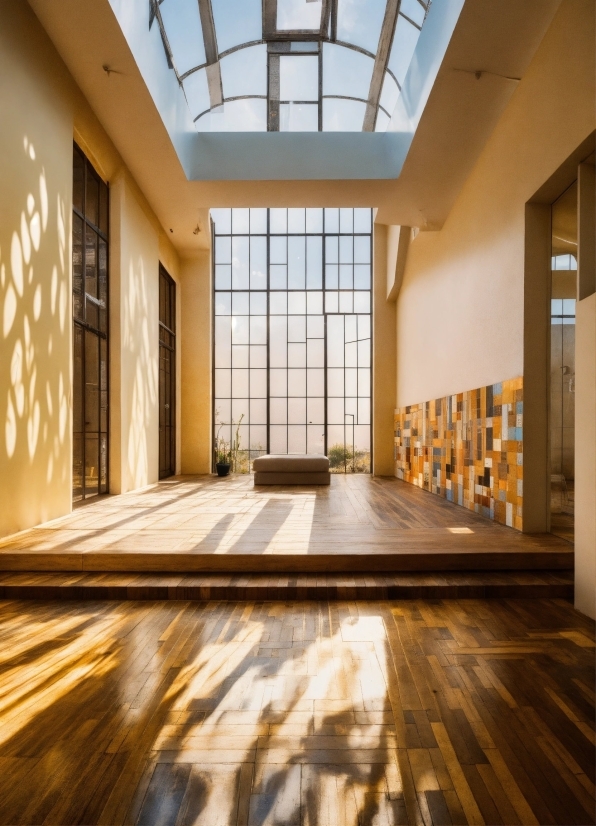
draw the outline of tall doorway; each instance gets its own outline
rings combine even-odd
[[[551,309],[550,388],[551,532],[572,542],[574,538],[575,426],[575,314],[577,290],[578,197],[576,180],[552,205]]]
[[[73,502],[78,502],[108,492],[108,224],[108,186],[101,179],[81,150],[75,143],[73,154],[73,206],[72,229],[73,306]]]
[[[242,209],[212,209],[214,224],[214,444],[225,453],[230,452],[234,471],[249,472],[254,458],[266,453],[283,454],[302,453],[327,454],[333,473],[369,473],[371,468],[371,343],[372,209],[302,208]]]
[[[176,341],[176,300],[175,283],[160,263],[159,276],[159,479],[175,475],[176,447],[175,409],[176,389],[176,365],[175,361]]]

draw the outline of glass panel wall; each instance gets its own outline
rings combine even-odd
[[[551,520],[551,531],[573,542],[574,534],[574,457],[575,433],[574,427],[575,409],[575,310],[577,290],[577,244],[578,240],[577,211],[577,181],[552,205],[551,313],[550,396]]]
[[[72,247],[73,279],[73,501],[77,502],[108,491],[108,185],[102,181],[80,149],[74,144],[73,155],[73,224]]]
[[[315,453],[328,455],[334,472],[370,472],[371,420],[371,327],[372,215],[371,209],[221,209],[211,210],[214,223],[214,284],[215,290],[214,403],[215,441],[225,450],[232,450],[234,470],[248,473],[252,459],[266,453]]]

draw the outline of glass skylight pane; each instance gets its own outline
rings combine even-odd
[[[386,5],[386,0],[338,0],[337,39],[359,46],[374,54],[377,50],[380,33],[384,17]]]
[[[377,113],[375,128],[375,132],[386,132],[390,122],[390,118],[385,114],[385,112],[379,109]]]
[[[400,85],[402,85],[411,61],[418,39],[420,33],[418,29],[406,20],[403,16],[399,15],[388,65],[391,70],[396,77]]]
[[[225,102],[224,105],[201,117],[196,123],[197,131],[225,132],[232,131],[241,131],[245,132],[256,131],[267,131],[267,110],[266,99],[244,99]]]
[[[262,15],[261,0],[212,0],[212,6],[218,50],[219,54],[239,44],[262,40]],[[192,0],[195,4],[198,9],[198,0]]]
[[[400,11],[418,25],[421,27],[424,21],[425,10],[418,0],[401,0]]]
[[[191,114],[193,119],[210,108],[210,100],[207,77],[205,69],[200,69],[187,77],[183,82],[183,87]]]
[[[291,103],[287,104],[280,104],[280,131],[299,132],[309,132],[318,131],[318,104],[304,104]]]
[[[319,96],[318,81],[318,56],[302,56],[280,56],[280,101],[318,101]]]
[[[306,232],[320,233],[323,229],[323,210],[319,208],[306,208]]]
[[[262,44],[239,50],[221,59],[220,64],[224,99],[240,96],[249,95],[254,96],[267,94],[267,70],[266,45]]]
[[[175,66],[180,75],[206,61],[198,4],[197,0],[164,0],[159,7],[169,43],[172,50]]]
[[[361,98],[365,100],[368,98],[374,63],[373,59],[354,50],[334,44],[325,43],[323,50],[323,95],[337,95]]]
[[[362,130],[363,123],[366,106],[365,102],[329,98],[323,99],[323,131],[342,131],[357,132]]]
[[[278,30],[314,30],[319,29],[321,22],[322,3],[321,0],[277,0],[277,26]]]
[[[385,73],[383,85],[380,100],[380,104],[391,116],[393,112],[399,95],[399,89],[393,78],[389,73]]]

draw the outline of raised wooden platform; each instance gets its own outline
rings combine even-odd
[[[435,571],[572,570],[574,549],[568,542],[551,535],[526,535],[485,519],[465,509],[396,479],[335,475],[330,487],[254,487],[252,477],[176,477],[141,492],[105,498],[80,508],[68,516],[0,542],[0,571],[123,572],[279,573],[312,574],[423,572]]]
[[[373,601],[416,599],[574,599],[574,573],[566,571],[557,572],[501,571],[488,572],[409,573],[380,575],[313,575],[207,574],[43,573],[0,573],[0,599],[21,600],[89,600],[150,601],[163,600],[240,602],[245,601]]]

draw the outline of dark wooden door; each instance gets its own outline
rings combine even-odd
[[[176,472],[176,358],[175,335],[176,297],[176,284],[160,264],[159,281],[159,478],[167,478]]]

